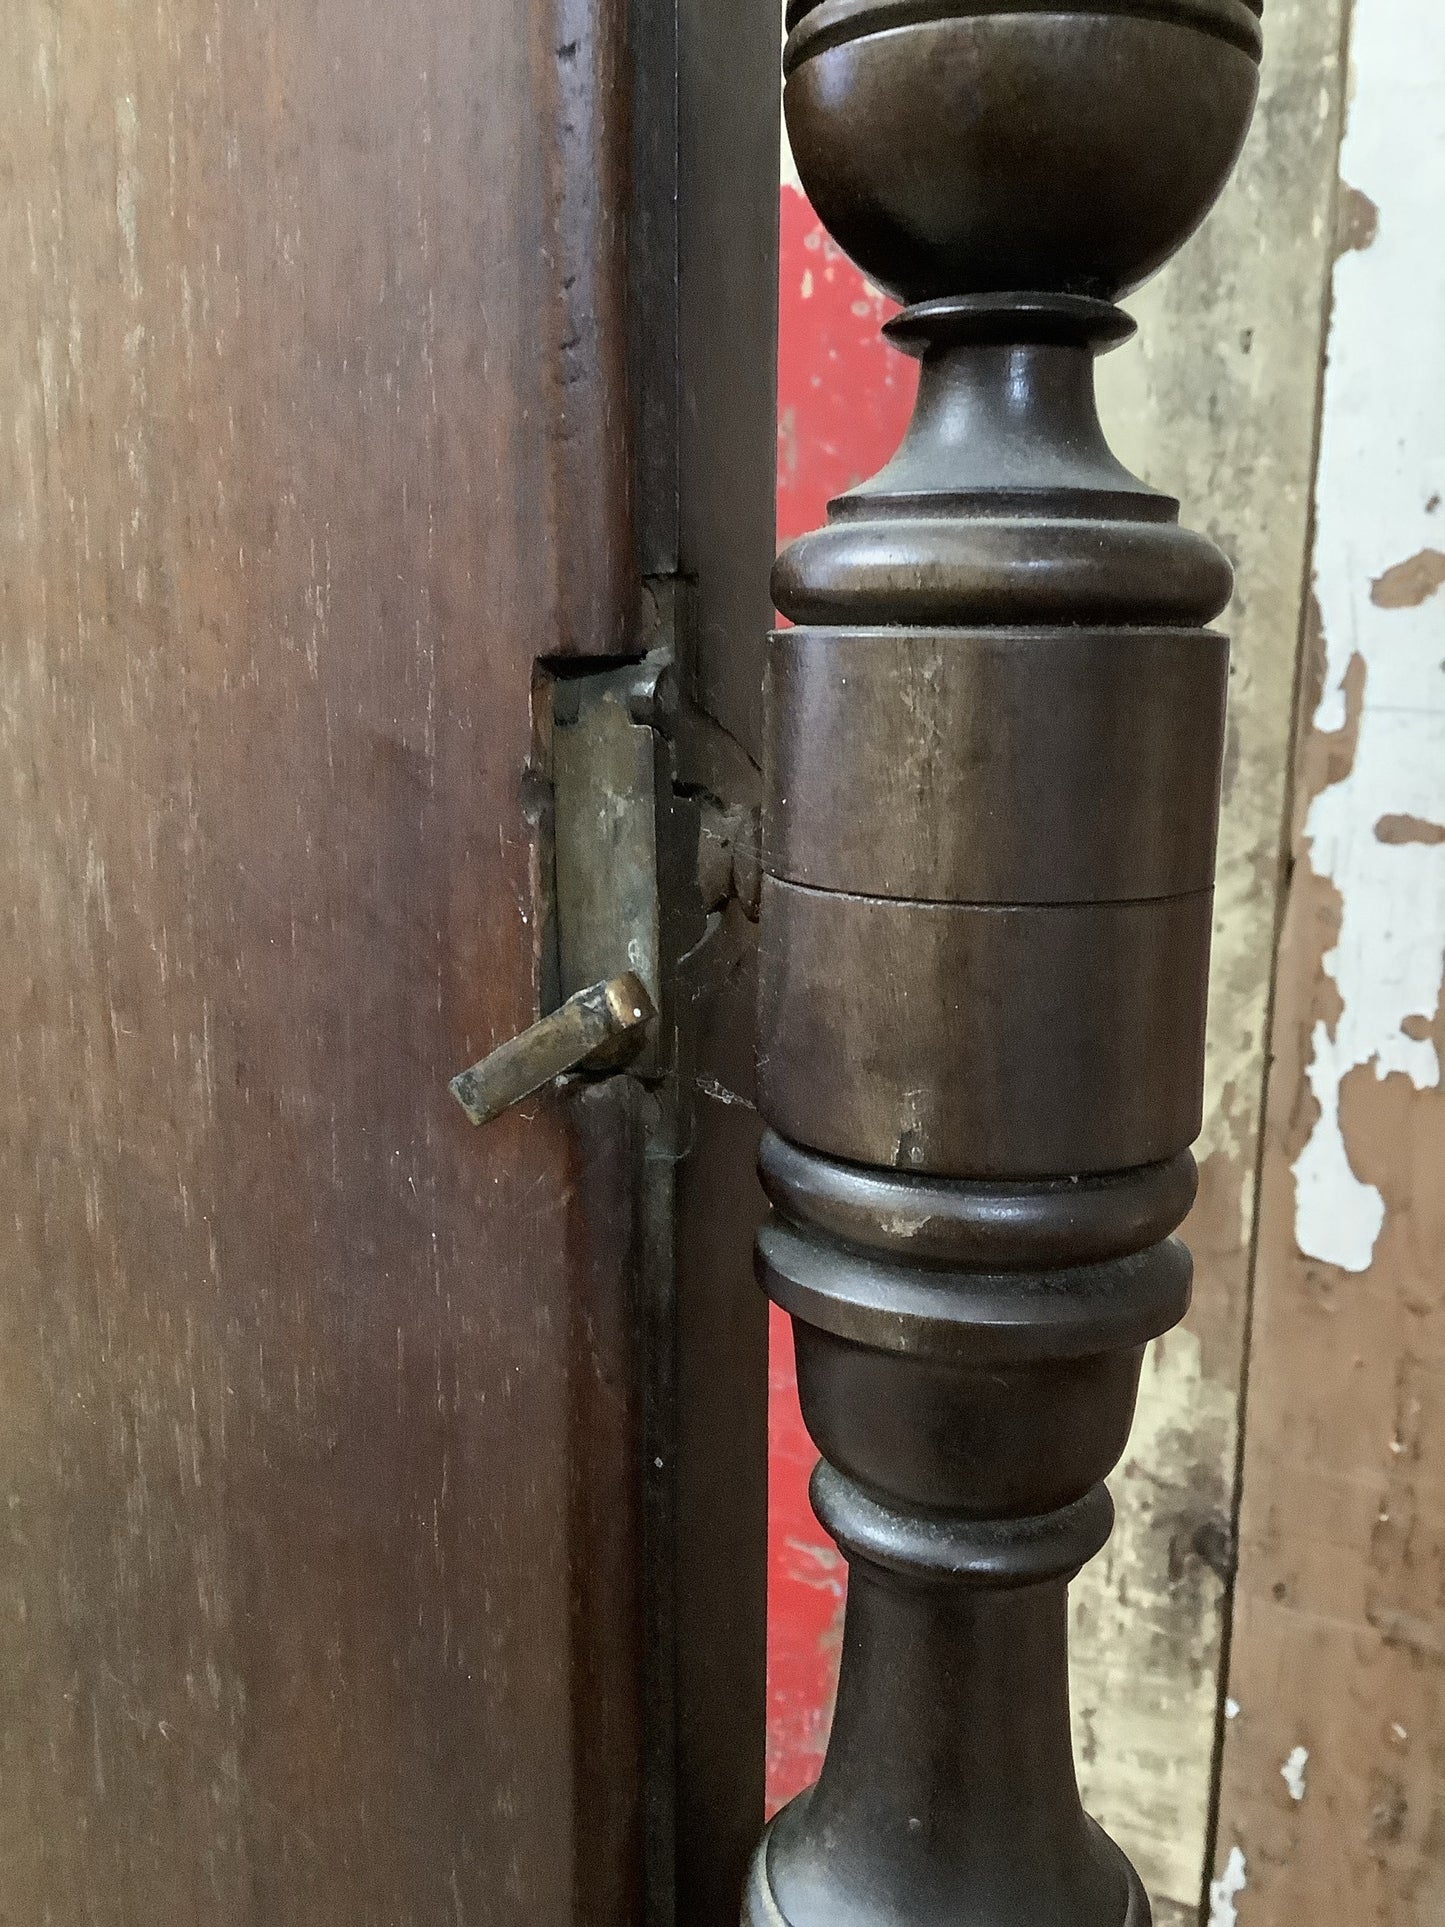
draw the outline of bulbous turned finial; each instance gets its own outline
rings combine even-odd
[[[1093,359],[1133,331],[1114,301],[1157,269],[1209,212],[1239,152],[1258,91],[1260,0],[792,0],[784,107],[801,178],[823,222],[866,273],[909,305],[886,332],[922,364],[918,406],[904,446],[882,473],[830,505],[829,526],[790,545],[774,569],[774,601],[794,622],[1201,624],[1221,612],[1233,586],[1228,562],[1207,540],[1178,526],[1178,503],[1134,479],[1109,452],[1094,409]]]
[[[792,0],[785,58],[787,123],[802,182],[825,227],[874,282],[907,303],[973,292],[1020,290],[1090,295],[1111,301],[1143,282],[1181,245],[1210,209],[1238,156],[1257,96],[1261,0]]]

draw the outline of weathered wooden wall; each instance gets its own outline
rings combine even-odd
[[[1345,1921],[1428,1927],[1445,1920],[1445,1107],[1439,1058],[1445,1031],[1445,349],[1445,32],[1430,0],[1353,0],[1348,117],[1339,167],[1339,226],[1322,416],[1287,908],[1279,954],[1249,1374],[1241,1533],[1213,1905],[1216,1926]]]
[[[1100,364],[1102,417],[1120,456],[1147,479],[1181,498],[1183,521],[1206,531],[1236,564],[1236,596],[1222,621],[1233,643],[1212,968],[1200,1198],[1183,1232],[1196,1256],[1195,1304],[1185,1325],[1151,1348],[1131,1448],[1112,1484],[1120,1513],[1115,1538],[1074,1587],[1076,1725],[1086,1798],[1141,1866],[1161,1927],[1195,1921],[1207,1848],[1230,1588],[1240,1399],[1248,1328],[1250,1265],[1301,594],[1306,568],[1321,343],[1332,240],[1333,187],[1341,94],[1342,0],[1270,0],[1261,101],[1238,173],[1205,226],[1173,264],[1130,305],[1141,323],[1137,340]]]
[[[1200,235],[1134,303],[1140,338],[1101,365],[1103,415],[1117,451],[1228,551],[1237,566],[1231,704],[1219,870],[1201,1198],[1186,1230],[1197,1257],[1196,1306],[1185,1326],[1151,1351],[1134,1439],[1115,1482],[1120,1527],[1074,1592],[1076,1729],[1086,1797],[1146,1873],[1161,1927],[1214,1918],[1272,1927],[1364,1917],[1414,1927],[1445,1921],[1440,1666],[1445,1660],[1440,1299],[1445,1263],[1445,1131],[1437,1086],[1445,885],[1445,305],[1431,219],[1445,198],[1445,40],[1425,0],[1326,0],[1269,0],[1263,99],[1238,175]],[[819,520],[824,496],[877,466],[906,413],[911,382],[875,344],[880,301],[796,208],[785,152],[780,500],[785,535]],[[780,1799],[811,1776],[824,1727],[842,1577],[801,1496],[807,1444],[794,1419],[786,1352],[775,1356],[771,1792]],[[1354,95],[1341,184],[1338,162],[1354,47]],[[1322,371],[1335,276],[1329,380]]]

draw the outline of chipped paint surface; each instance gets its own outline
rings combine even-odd
[[[1445,254],[1438,245],[1440,199],[1445,180],[1445,41],[1416,0],[1370,0],[1357,25],[1356,61],[1361,80],[1340,157],[1353,206],[1367,200],[1377,211],[1370,240],[1345,252],[1337,263],[1317,489],[1316,589],[1324,647],[1324,675],[1312,722],[1319,733],[1354,735],[1349,771],[1316,795],[1305,826],[1311,866],[1339,894],[1339,933],[1323,967],[1338,991],[1338,1012],[1315,1023],[1308,1076],[1320,1114],[1296,1163],[1296,1239],[1303,1253],[1357,1274],[1370,1267],[1385,1217],[1381,1191],[1357,1173],[1342,1120],[1342,1092],[1352,1072],[1407,1076],[1417,1091],[1440,1084],[1440,1060],[1427,1028],[1439,1002],[1445,943],[1445,559],[1445,383],[1437,378],[1445,302]],[[1413,129],[1411,164],[1401,165],[1401,122]],[[1350,716],[1347,680],[1357,663],[1358,715]]]
[[[1118,1517],[1113,1537],[1071,1590],[1072,1674],[1076,1755],[1086,1804],[1138,1863],[1161,1917],[1172,1904],[1197,1909],[1202,1883],[1203,1829],[1201,1804],[1208,1796],[1207,1733],[1213,1730],[1219,1692],[1212,1632],[1221,1612],[1225,1578],[1209,1561],[1227,1558],[1226,1542],[1215,1539],[1218,1522],[1228,1518],[1227,1444],[1233,1433],[1233,1407],[1227,1388],[1205,1377],[1200,1339],[1185,1327],[1152,1345],[1144,1365],[1139,1411],[1125,1457],[1111,1484]]]
[[[1235,1927],[1239,1917],[1236,1902],[1247,1886],[1247,1864],[1243,1852],[1236,1846],[1232,1849],[1224,1871],[1219,1880],[1211,1882],[1209,1927]]]
[[[1445,196],[1445,57],[1434,0],[1353,0],[1349,124],[1342,148],[1338,258],[1320,441],[1314,610],[1305,637],[1290,884],[1279,949],[1259,1227],[1230,1682],[1250,1717],[1224,1727],[1218,1836],[1248,1857],[1248,1927],[1342,1920],[1421,1927],[1445,1920],[1445,1304],[1440,1281],[1445,1238],[1445,1096],[1438,1065],[1445,1039],[1442,845],[1433,833],[1445,820],[1445,606],[1433,557],[1445,548],[1439,501],[1445,457],[1445,267],[1440,258],[1438,209]]]
[[[1130,467],[1181,500],[1183,521],[1210,534],[1236,565],[1236,595],[1221,624],[1232,636],[1230,702],[1217,878],[1199,1203],[1183,1231],[1196,1257],[1195,1301],[1183,1334],[1156,1348],[1145,1368],[1134,1436],[1114,1488],[1120,1518],[1110,1549],[1075,1582],[1074,1701],[1093,1738],[1079,1771],[1087,1802],[1140,1866],[1158,1918],[1196,1920],[1204,1890],[1220,1691],[1219,1669],[1232,1541],[1232,1502],[1266,1048],[1302,580],[1306,565],[1323,300],[1333,248],[1331,217],[1341,89],[1339,0],[1270,0],[1261,104],[1236,177],[1209,221],[1164,273],[1129,304],[1141,323],[1137,341],[1100,363],[1101,410],[1113,446]]]

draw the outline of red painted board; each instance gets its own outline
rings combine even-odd
[[[778,481],[778,535],[780,545],[824,522],[828,500],[878,470],[897,448],[916,392],[916,365],[888,346],[878,329],[893,307],[829,241],[803,194],[786,183],[781,190]],[[821,1763],[834,1691],[845,1585],[845,1566],[807,1504],[807,1481],[816,1457],[798,1411],[791,1333],[787,1319],[774,1310],[771,1342],[768,1792],[770,1811],[812,1782]]]

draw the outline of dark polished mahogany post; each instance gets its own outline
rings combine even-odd
[[[897,457],[779,560],[774,595],[795,626],[772,641],[760,1068],[771,1220],[759,1239],[759,1274],[794,1322],[803,1413],[821,1452],[813,1503],[850,1562],[848,1614],[835,1724],[820,1782],[778,1816],[755,1859],[745,1918],[765,1927],[1142,1927],[1150,1912],[1136,1874],[1081,1809],[1068,1736],[1067,1583],[1108,1538],[1113,1510],[1103,1482],[1127,1441],[1144,1346],[1185,1312],[1191,1261],[1173,1233],[1193,1198],[1228,645],[1208,627],[1231,591],[1227,562],[1110,454],[1094,411],[1093,360],[1132,328],[1114,302],[1162,264],[1204,216],[1234,164],[1258,90],[1259,6],[1244,0],[793,0],[786,57],[788,123],[803,182],[824,222],[863,269],[907,305],[888,333],[922,364],[917,414]]]

